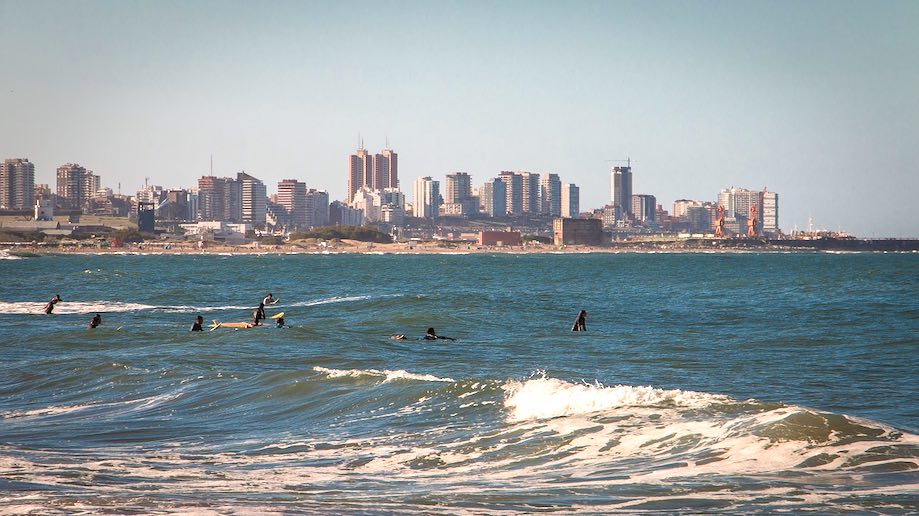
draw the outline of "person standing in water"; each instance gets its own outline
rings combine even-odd
[[[265,318],[264,303],[260,303],[258,308],[253,312],[254,321],[253,325],[256,326],[260,325],[260,321]]]
[[[53,311],[55,305],[62,300],[59,294],[53,297],[44,307],[44,314],[51,314]]]
[[[96,314],[92,319],[89,324],[89,328],[92,329],[97,327],[102,324],[102,321],[101,314],[97,313]]]
[[[587,331],[586,323],[587,311],[585,310],[581,310],[578,315],[571,329],[571,330],[576,332],[581,331]]]
[[[269,293],[265,298],[263,298],[262,304],[265,305],[271,305],[276,303],[277,301],[273,298],[273,294]]]
[[[203,331],[203,326],[202,328],[203,321],[203,317],[199,315],[198,315],[190,331]]]

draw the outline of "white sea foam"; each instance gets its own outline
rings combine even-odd
[[[650,387],[638,387],[619,385],[612,387],[605,387],[601,385],[575,384],[552,378],[536,378],[523,381],[512,380],[506,383],[504,389],[507,395],[505,405],[509,411],[511,420],[518,421],[533,419],[542,419],[598,412],[620,407],[665,405],[687,407],[700,407],[716,402],[728,401],[728,397],[705,393],[677,390],[666,390]]]
[[[359,369],[341,370],[315,366],[312,370],[325,374],[330,378],[347,377],[359,377],[366,376],[383,378],[383,383],[398,380],[411,380],[441,382],[455,382],[450,378],[442,378],[432,375],[411,373],[404,370],[377,370],[371,369],[363,370]]]

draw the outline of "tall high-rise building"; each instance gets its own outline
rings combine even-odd
[[[646,223],[655,221],[655,217],[657,205],[655,196],[644,194],[631,195],[630,212],[634,215],[635,220]]]
[[[92,172],[87,170],[78,164],[71,163],[67,163],[57,168],[57,195],[65,204],[71,208],[81,208],[95,192],[89,192],[88,188],[92,186],[93,181],[87,178],[88,175],[92,177]]]
[[[398,188],[398,155],[392,149],[386,148],[379,153],[375,155],[373,164],[374,170],[373,175],[374,179],[371,187],[376,190],[382,190],[388,188]]]
[[[26,159],[6,159],[0,166],[0,208],[17,210],[32,209],[35,196],[34,165]]]
[[[611,175],[612,196],[611,200],[613,205],[619,208],[623,214],[627,213],[631,213],[632,183],[632,172],[630,166],[618,166],[613,168]]]
[[[522,191],[522,204],[521,208],[523,213],[528,213],[534,215],[539,214],[541,210],[540,195],[540,179],[538,174],[529,172],[520,172]]]
[[[347,201],[349,205],[355,193],[362,187],[367,186],[373,182],[373,161],[370,155],[363,146],[363,141],[360,146],[357,150],[355,154],[350,155],[349,160],[348,192]]]
[[[305,183],[294,179],[285,179],[278,182],[277,204],[283,207],[287,218],[286,222],[293,228],[306,228],[308,225],[307,202],[306,198],[307,190]]]
[[[354,196],[360,188],[365,187],[371,190],[382,190],[386,188],[398,188],[398,154],[388,147],[384,149],[378,154],[371,155],[364,147],[362,141],[355,154],[350,155],[349,160],[348,191],[348,202],[350,203]]]
[[[329,225],[330,221],[330,205],[328,192],[321,190],[311,189],[306,192],[305,200],[306,208],[306,227],[320,227]]]
[[[560,199],[560,216],[566,218],[578,218],[580,213],[579,202],[579,187],[572,183],[567,183],[562,186]]]
[[[541,213],[553,217],[557,217],[561,215],[562,210],[561,206],[562,184],[558,174],[549,173],[542,175],[540,183]]]
[[[765,189],[762,193],[762,229],[764,233],[779,233],[779,207],[778,194]]]
[[[444,198],[444,203],[461,203],[468,200],[472,197],[471,177],[468,173],[462,172],[456,172],[446,175]]]
[[[724,208],[726,218],[731,219],[742,218],[747,220],[750,216],[750,208],[755,207],[757,211],[757,219],[762,224],[763,210],[763,192],[750,190],[742,188],[731,187],[731,188],[721,190],[718,195],[718,204]]]
[[[522,176],[510,171],[502,171],[497,178],[505,183],[506,199],[506,211],[509,215],[516,216],[523,214],[523,183]]]
[[[198,220],[207,221],[223,221],[228,220],[229,210],[228,182],[234,181],[228,178],[221,178],[214,176],[202,176],[198,181],[198,207],[197,214]]]
[[[437,216],[439,211],[440,201],[439,181],[434,180],[429,176],[417,178],[413,184],[413,200],[414,216],[420,218],[433,218]]]
[[[244,172],[237,173],[237,182],[239,183],[240,201],[240,218],[241,222],[253,224],[257,226],[264,225],[266,221],[267,207],[267,192],[266,187],[262,181]]]
[[[483,211],[491,217],[503,217],[507,215],[507,198],[505,182],[497,178],[486,182],[479,190],[480,201]]]

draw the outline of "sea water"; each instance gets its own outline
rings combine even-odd
[[[598,513],[799,511],[909,513],[919,508],[919,254],[475,254],[471,255],[103,255],[47,256],[0,260],[0,512],[9,513],[488,513],[553,511]],[[288,327],[189,332],[196,315],[223,322],[246,321],[268,291],[282,300],[267,313],[284,312]],[[569,331],[580,309],[588,310],[587,333]],[[64,299],[49,317],[41,309],[55,293]],[[421,340],[427,327],[457,340]],[[104,325],[90,331],[89,319],[99,311]]]

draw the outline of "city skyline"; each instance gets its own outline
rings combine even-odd
[[[353,153],[356,134],[370,135],[366,148],[398,148],[402,191],[417,178],[467,170],[478,184],[506,169],[556,174],[580,187],[582,212],[608,203],[610,160],[633,158],[633,192],[654,195],[665,208],[678,199],[713,200],[719,189],[735,186],[782,193],[782,229],[806,228],[812,216],[817,227],[867,236],[919,236],[918,224],[908,213],[912,193],[919,188],[919,136],[913,122],[919,118],[919,67],[911,57],[919,50],[912,28],[919,19],[919,5],[910,2],[807,4],[698,5],[597,3],[553,4],[408,3],[391,10],[364,3],[341,6],[285,3],[253,5],[109,3],[3,2],[0,15],[15,22],[1,34],[4,67],[19,72],[5,79],[0,108],[15,123],[0,128],[0,157],[29,159],[35,166],[35,183],[54,184],[54,171],[64,163],[78,163],[102,177],[104,186],[128,193],[138,190],[147,176],[164,185],[193,186],[187,178],[207,175],[212,153],[217,177],[246,171],[271,186],[288,177],[329,191],[331,199],[346,199],[341,156]],[[356,10],[381,20],[393,37],[381,39],[379,26],[349,42],[330,29]]]

